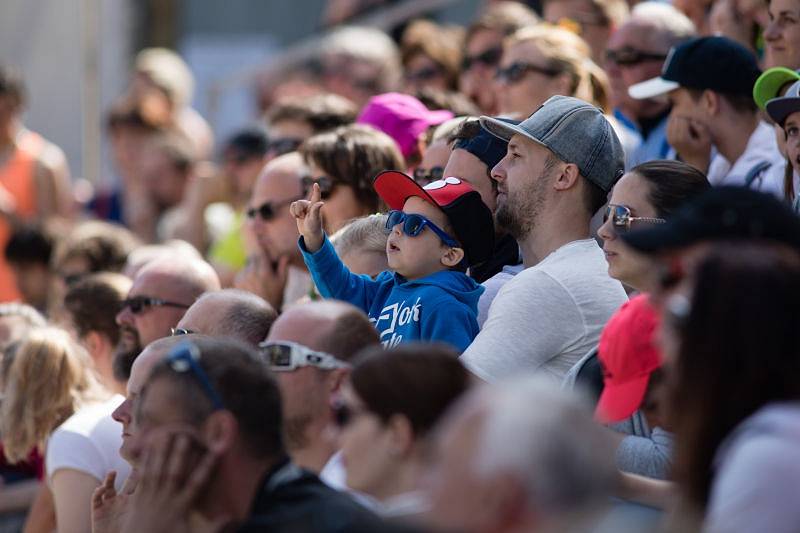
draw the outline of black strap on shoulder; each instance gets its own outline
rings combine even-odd
[[[768,169],[772,166],[772,163],[768,161],[761,161],[755,165],[750,169],[745,177],[745,181],[744,185],[746,188],[750,188],[757,178],[758,178]]]

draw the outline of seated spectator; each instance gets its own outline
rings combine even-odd
[[[800,370],[800,356],[795,338],[800,298],[800,256],[797,249],[775,244],[718,244],[700,260],[685,293],[677,293],[668,300],[665,309],[665,367],[669,377],[669,415],[676,434],[675,478],[680,484],[687,510],[703,518],[706,531],[794,531],[800,520],[796,489],[800,470],[800,450],[796,437],[800,428],[800,389],[795,377]]]
[[[120,272],[124,269],[130,253],[140,245],[138,239],[125,227],[97,220],[88,220],[74,226],[67,235],[56,244],[52,259],[52,268],[64,285],[70,285],[86,274],[104,271],[109,272]]]
[[[763,64],[765,69],[782,66],[794,70],[800,68],[800,37],[797,33],[795,24],[800,18],[800,1],[796,0],[767,1],[768,17],[763,28],[764,48]]]
[[[418,344],[401,346],[385,351],[379,347],[369,349],[358,356],[348,380],[342,388],[340,402],[335,411],[336,422],[339,426],[343,460],[347,474],[347,487],[380,501],[380,514],[389,517],[409,517],[421,514],[427,508],[427,502],[418,488],[425,468],[423,451],[426,437],[446,410],[469,387],[469,374],[458,361],[456,352],[442,346]]]
[[[343,264],[354,274],[365,274],[374,279],[382,272],[389,268],[386,253],[386,245],[387,241],[386,226],[387,216],[382,214],[375,214],[353,220],[330,237],[330,241]]]
[[[323,297],[345,300],[357,306],[369,315],[378,330],[385,347],[417,340],[446,342],[462,352],[477,334],[477,300],[483,289],[464,273],[467,267],[484,262],[489,258],[493,244],[494,230],[491,213],[471,187],[457,178],[434,182],[423,189],[407,175],[394,171],[384,171],[375,178],[374,188],[392,210],[387,219],[386,229],[391,231],[386,246],[387,261],[391,269],[383,272],[374,280],[367,276],[353,274],[344,266],[324,233],[320,213],[323,206],[319,186],[315,184],[310,199],[293,203],[291,209],[301,235],[300,248],[316,286]]]
[[[357,123],[371,126],[389,135],[396,143],[402,154],[407,166],[411,171],[418,166],[424,156],[426,135],[431,127],[437,126],[453,118],[453,113],[446,110],[430,110],[421,102],[411,95],[399,93],[386,93],[374,97],[367,103],[357,118]]]
[[[465,36],[461,75],[459,82],[461,92],[473,100],[485,115],[496,115],[498,111],[495,92],[486,89],[492,85],[496,69],[503,54],[503,39],[521,28],[539,23],[539,17],[529,8],[518,2],[501,1],[490,3],[482,14],[468,28]]]
[[[118,453],[121,440],[119,428],[109,415],[123,398],[111,395],[95,378],[91,361],[86,353],[63,331],[52,327],[32,331],[20,344],[12,356],[6,355],[4,378],[4,400],[0,408],[0,431],[3,435],[4,452],[11,462],[25,459],[34,445],[44,451],[46,441],[46,466],[47,484],[52,492],[57,531],[88,531],[90,527],[90,503],[92,493],[110,471],[117,471],[120,486],[127,476],[129,469]]]
[[[404,91],[411,94],[424,88],[433,88],[443,91],[457,89],[458,77],[461,64],[461,54],[463,30],[457,27],[440,26],[428,20],[417,20],[410,23],[403,33],[400,50],[404,73]]]
[[[116,322],[115,318],[131,288],[132,280],[120,274],[106,272],[87,275],[69,287],[64,299],[64,306],[66,313],[65,327],[73,333],[75,337],[83,346],[91,358],[101,384],[110,391],[120,394],[125,394],[125,382],[116,378],[113,369],[114,352],[119,342],[120,334],[120,327]]]
[[[597,232],[602,241],[610,276],[620,281],[626,286],[639,292],[649,292],[655,289],[658,280],[650,258],[631,250],[619,236],[637,228],[662,223],[670,218],[675,210],[710,188],[708,181],[700,171],[685,163],[664,160],[645,163],[634,168],[619,180],[612,191],[603,224]]]
[[[750,51],[725,37],[704,37],[691,40],[673,48],[664,66],[662,76],[631,86],[628,93],[635,98],[652,98],[666,93],[672,104],[667,132],[668,141],[676,150],[681,159],[706,174],[712,185],[740,185],[780,195],[782,183],[767,182],[766,178],[771,176],[767,171],[771,165],[780,164],[783,160],[770,127],[760,121],[752,95],[754,85],[760,74],[756,59]],[[730,76],[730,72],[739,72],[738,76]]]
[[[623,173],[624,157],[621,144],[610,124],[598,109],[576,98],[557,96],[550,99],[528,119],[517,125],[486,117],[481,117],[481,125],[491,133],[509,142],[506,156],[493,168],[492,175],[498,186],[496,220],[520,245],[525,269],[503,286],[489,308],[488,317],[477,337],[461,357],[464,365],[481,379],[492,381],[524,372],[542,373],[560,383],[567,371],[598,342],[603,325],[627,298],[621,284],[607,276],[607,264],[597,243],[590,237],[589,220],[605,204],[608,193]]]
[[[573,31],[584,39],[590,47],[592,59],[599,64],[602,63],[603,57],[609,39],[615,28],[619,28],[627,20],[629,8],[626,0],[542,0],[543,19],[551,24],[558,25]]]
[[[635,149],[626,153],[626,170],[650,160],[674,158],[674,153],[666,138],[666,132],[670,107],[669,102],[659,98],[635,99],[628,94],[628,87],[659,75],[670,48],[696,35],[695,27],[687,17],[670,4],[661,2],[648,1],[637,4],[626,21],[614,31],[609,40],[604,63],[610,82],[610,102],[622,127],[634,133],[637,138]]]
[[[448,91],[442,91],[430,88],[422,88],[412,94],[430,110],[447,110],[453,113],[455,117],[470,116],[476,116],[481,113],[478,107],[467,97],[462,92]]]
[[[426,148],[420,163],[413,171],[413,179],[423,187],[431,182],[440,180],[444,177],[444,170],[452,152],[453,144],[453,134],[468,117],[456,117],[445,122],[435,128],[429,136],[430,140],[426,142]]]
[[[372,186],[372,181],[379,172],[386,170],[401,170],[407,167],[394,141],[387,135],[370,127],[356,124],[339,128],[330,132],[317,135],[309,139],[300,147],[300,152],[309,168],[311,179],[307,181],[306,194],[311,192],[311,183],[318,183],[326,204],[322,216],[326,233],[332,234],[344,225],[348,220],[381,211],[381,201]]]
[[[286,456],[282,436],[280,395],[274,379],[255,351],[233,341],[198,338],[174,348],[165,360],[155,365],[142,392],[137,412],[137,426],[141,432],[145,453],[165,457],[163,464],[148,460],[140,471],[141,479],[130,501],[130,510],[123,519],[122,532],[187,529],[191,514],[198,513],[204,520],[216,525],[235,525],[239,531],[317,531],[321,532],[369,530],[374,518],[349,497],[326,486],[317,476],[294,465]],[[157,482],[166,472],[163,468],[189,449],[197,450],[196,458],[174,475],[175,483],[167,485]],[[170,507],[171,512],[166,515],[153,505],[156,500]],[[182,366],[179,361],[192,361],[191,366]],[[174,430],[177,421],[182,429]]]
[[[349,365],[323,368],[315,359],[270,361],[281,392],[286,447],[294,462],[304,468],[319,473],[325,481],[336,488],[344,488],[344,478],[340,459],[335,459],[338,447],[334,437],[328,429],[334,418],[332,409],[334,396],[338,394],[349,371]],[[271,346],[286,346],[290,351],[301,353],[306,350],[327,354],[344,363],[350,363],[361,350],[379,343],[377,332],[364,313],[349,304],[337,301],[320,301],[296,306],[283,313],[275,322],[262,347],[268,354]],[[278,348],[271,353],[279,353],[287,348]]]
[[[353,123],[357,115],[357,109],[354,104],[345,98],[335,94],[325,93],[304,98],[283,98],[270,107],[265,117],[267,122],[269,139],[267,157],[271,159],[297,150],[304,140],[314,135],[335,129]]]
[[[785,166],[783,181],[783,195],[786,201],[790,202],[796,212],[800,213],[800,176],[797,169],[800,168],[800,144],[799,140],[800,114],[800,81],[796,81],[790,87],[784,96],[769,100],[766,105],[767,112],[774,122],[781,127],[784,134],[785,146],[788,165]]]
[[[48,230],[38,226],[21,225],[14,229],[5,247],[4,257],[13,272],[16,285],[22,297],[22,301],[34,307],[41,312],[47,313],[50,302],[52,275],[50,268],[51,257],[54,246],[53,237]]]
[[[520,379],[475,389],[452,408],[437,430],[428,476],[430,510],[427,521],[437,530],[471,533],[527,531],[586,531],[597,525],[617,478],[608,436],[591,418],[583,406],[565,393],[538,379]]]
[[[231,337],[255,347],[266,338],[272,325],[277,317],[276,311],[265,301],[252,293],[235,289],[225,289],[217,291],[207,292],[200,296],[188,309],[172,331],[173,336],[193,333],[216,337]]]

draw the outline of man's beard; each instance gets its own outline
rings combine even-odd
[[[554,164],[548,159],[540,175],[525,189],[519,191],[513,195],[509,192],[504,193],[504,202],[498,201],[495,217],[497,228],[506,232],[519,241],[523,239],[533,231],[536,220],[544,208],[546,191],[549,181],[549,177]]]
[[[120,339],[115,349],[112,360],[112,370],[115,379],[122,382],[126,382],[130,377],[131,369],[134,361],[138,357],[142,350],[141,342],[137,331],[133,328],[125,326],[120,326]],[[131,334],[134,340],[132,343],[123,341],[126,332]]]
[[[284,418],[284,434],[286,441],[286,446],[289,451],[298,450],[306,448],[309,444],[309,439],[306,433],[308,427],[313,420],[313,416],[309,412],[301,415]]]

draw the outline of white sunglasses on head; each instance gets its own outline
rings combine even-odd
[[[259,344],[260,351],[272,371],[283,372],[289,372],[305,366],[311,366],[325,370],[330,370],[340,368],[350,368],[349,364],[338,359],[330,354],[312,350],[300,344],[288,341],[265,341]]]

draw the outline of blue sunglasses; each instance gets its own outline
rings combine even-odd
[[[200,351],[195,344],[187,341],[180,344],[174,348],[169,354],[167,358],[167,362],[171,369],[176,372],[181,374],[190,373],[198,383],[212,402],[215,410],[225,409],[220,396],[213,386],[208,376],[199,363],[200,357]]]
[[[386,229],[389,233],[397,224],[402,224],[402,230],[404,234],[412,237],[416,237],[422,232],[425,227],[429,227],[442,241],[445,245],[456,248],[461,248],[460,244],[453,238],[427,218],[418,214],[407,214],[402,211],[396,210],[391,210],[388,214],[386,225]]]

